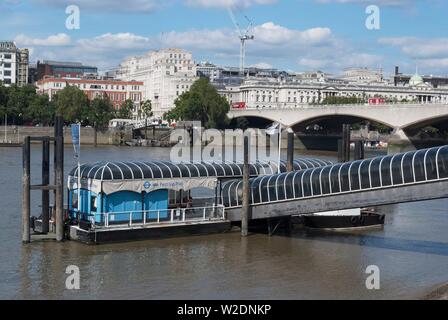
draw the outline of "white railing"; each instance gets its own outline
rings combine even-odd
[[[101,223],[96,223],[92,226],[95,228],[109,228],[126,226],[131,227],[145,226],[163,224],[175,224],[214,221],[221,221],[226,219],[225,214],[225,207],[219,204],[218,206],[183,208],[155,210],[137,211],[111,212],[102,214],[103,219]]]

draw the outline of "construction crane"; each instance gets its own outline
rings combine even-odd
[[[229,15],[238,33],[239,38],[241,43],[240,52],[240,75],[244,76],[245,67],[246,45],[246,41],[250,40],[254,40],[255,36],[251,34],[251,30],[253,26],[253,24],[247,16],[245,16],[249,23],[247,29],[243,32],[241,28],[236,19],[232,9],[229,7],[228,9]]]

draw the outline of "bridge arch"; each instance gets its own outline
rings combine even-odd
[[[385,126],[391,129],[394,129],[394,125],[382,119],[378,119],[374,117],[363,116],[359,115],[339,113],[337,114],[331,113],[327,113],[329,114],[325,114],[317,116],[312,116],[305,118],[293,123],[289,127],[295,131],[309,124],[325,121],[338,119],[341,123],[351,123],[363,121],[368,121],[374,124],[380,124]]]
[[[263,129],[265,128],[274,122],[278,121],[277,120],[273,118],[268,116],[257,115],[253,115],[237,114],[239,115],[230,118],[231,122],[231,126],[236,126],[237,124],[238,119],[246,119],[249,123],[249,127],[254,128],[258,128]]]
[[[448,114],[444,115],[432,115],[426,118],[420,119],[411,123],[408,124],[401,129],[405,130],[410,130],[414,129],[419,128],[433,124],[439,123],[443,121],[448,121]]]

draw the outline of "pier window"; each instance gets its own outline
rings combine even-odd
[[[338,165],[334,166],[330,169],[329,176],[329,177],[331,184],[331,192],[333,193],[337,193],[341,192],[341,190],[339,180],[339,170],[342,165],[343,164],[336,164]]]
[[[424,161],[426,150],[418,150],[414,155],[413,161],[413,165],[415,181],[417,182],[421,181],[425,181],[425,165]]]
[[[403,156],[402,161],[402,172],[404,180],[404,183],[413,183],[414,181],[414,175],[412,163],[414,152],[408,152]]]
[[[362,189],[366,189],[370,188],[370,184],[369,169],[371,162],[372,164],[373,159],[369,159],[371,160],[364,160],[361,164],[359,170],[360,174],[361,184],[360,188]]]
[[[345,192],[350,191],[350,183],[348,174],[349,172],[350,163],[346,163],[341,166],[339,174],[341,190],[341,192]]]
[[[439,171],[439,174],[440,178],[448,178],[448,147],[442,147],[437,156],[437,163]]]
[[[404,180],[403,173],[401,165],[404,155],[405,154],[400,154],[402,155],[397,155],[393,158],[391,166],[392,167],[391,176],[393,180],[392,183],[393,185],[402,184],[404,183]]]
[[[322,170],[322,168],[320,168],[312,171],[311,177],[312,195],[314,196],[318,196],[322,194],[320,183],[320,174]]]
[[[350,189],[351,190],[353,191],[358,190],[360,189],[359,174],[359,170],[360,166],[363,161],[355,161],[357,162],[353,162],[349,169]]]
[[[380,169],[379,169],[382,158],[375,158],[372,162],[370,166],[370,170],[371,186],[373,188],[379,187],[381,186]]]
[[[436,155],[439,149],[435,148],[428,150],[426,157],[426,167],[427,179],[430,180],[434,180],[438,178],[437,176],[437,172]]]
[[[330,183],[328,178],[331,167],[329,166],[323,168],[320,174],[320,183],[322,187],[322,191],[321,189],[322,194],[330,194]]]
[[[311,177],[312,171],[314,170],[309,170],[311,169],[307,170],[306,170],[302,176],[302,183],[303,193],[304,197],[309,197],[312,195],[311,190],[311,186],[309,182]]]

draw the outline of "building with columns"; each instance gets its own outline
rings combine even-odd
[[[189,90],[192,84],[198,79],[197,75],[196,66],[191,53],[181,49],[171,48],[157,51],[152,51],[143,56],[137,56],[131,57],[122,62],[120,66],[114,72],[116,78],[125,81],[138,81],[144,83],[142,94],[144,100],[151,100],[153,112],[155,116],[161,116],[166,112],[172,109],[175,101],[180,95]]]
[[[395,86],[386,82],[365,84],[345,82],[317,81],[308,81],[288,79],[262,79],[248,78],[240,85],[219,85],[217,88],[220,94],[227,98],[230,104],[245,103],[247,108],[265,108],[282,107],[287,108],[309,104],[321,103],[328,97],[356,97],[364,100],[367,102],[369,98],[383,98],[391,102],[403,102],[401,101],[428,103],[435,102],[448,103],[448,87],[441,87],[435,88],[430,84],[424,82],[422,77],[417,74],[411,78],[409,85],[405,86]]]

